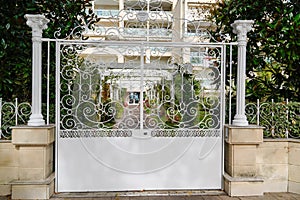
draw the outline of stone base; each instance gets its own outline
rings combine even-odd
[[[0,196],[6,196],[11,195],[11,185],[9,184],[0,184]]]
[[[225,125],[226,136],[225,141],[230,144],[244,144],[248,145],[255,144],[259,144],[263,143],[263,127],[254,125],[251,125],[244,127],[229,125]]]
[[[300,194],[300,183],[297,182],[289,181],[288,188],[288,192],[299,194]]]
[[[273,193],[284,192],[288,192],[288,188],[287,190],[288,184],[288,180],[282,180],[272,179],[268,179],[265,177],[263,177],[264,179],[263,187],[264,193]]]
[[[23,125],[25,126],[18,126],[12,127],[12,143],[17,146],[32,145],[48,145],[53,143],[55,139],[55,127],[54,125],[36,126],[27,126]]]
[[[263,189],[263,179],[259,178],[241,178],[243,177],[234,178],[228,175],[229,174],[224,174],[224,188],[226,193],[230,196],[262,196],[264,192]]]
[[[55,177],[54,173],[45,180],[29,181],[16,181],[12,182],[12,199],[50,199],[50,198],[54,193],[54,177]]]

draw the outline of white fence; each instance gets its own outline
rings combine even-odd
[[[259,125],[265,127],[264,132],[264,138],[300,138],[300,102],[290,102],[287,100],[284,102],[274,102],[274,99],[270,102],[260,102],[258,99],[256,103],[246,103],[246,115],[248,120],[250,124],[254,124]],[[4,101],[0,97],[0,140],[4,140],[11,139],[11,129],[10,127],[19,125],[26,124],[28,120],[31,113],[31,107],[30,103],[26,102],[19,103],[17,98],[12,102],[8,102]],[[49,113],[46,111],[46,118],[49,119]],[[54,113],[50,113],[50,118],[53,118]],[[47,125],[51,120],[47,120]]]
[[[27,125],[30,116],[32,112],[32,110],[31,103],[27,102],[19,102],[18,98],[15,98],[14,101],[4,101],[1,97],[0,99],[0,140],[10,140],[11,138],[11,127],[21,125]],[[46,124],[48,125],[51,123],[55,123],[55,105],[47,100],[47,102],[42,104],[42,111],[43,115],[46,120]]]
[[[19,103],[17,97],[14,102],[9,102],[3,101],[1,97],[0,99],[0,139],[11,139],[11,126],[15,126],[20,125],[27,123],[28,120],[31,113],[31,107],[30,103],[26,102]]]
[[[274,99],[270,102],[260,102],[258,99],[256,103],[250,103],[246,104],[245,112],[248,119],[249,123],[259,125],[265,127],[264,132],[264,138],[300,138],[300,102],[290,102],[287,100],[283,102],[274,102]]]

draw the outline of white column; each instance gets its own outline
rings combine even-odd
[[[109,90],[110,90],[110,94],[109,98],[112,100],[114,100],[114,96],[112,95],[114,95],[113,90],[112,81],[110,81]]]
[[[120,16],[119,17],[123,18],[124,16],[124,12],[121,11],[124,10],[125,6],[124,8],[124,0],[119,0],[119,14]],[[124,26],[124,20],[120,20],[119,23],[119,28],[125,27]]]
[[[120,100],[119,95],[119,90],[118,86],[116,86],[115,91],[115,100],[118,101]]]
[[[26,14],[25,17],[27,20],[27,25],[31,27],[32,29],[32,113],[28,122],[29,127],[30,126],[38,126],[45,125],[45,122],[43,118],[41,110],[42,100],[42,45],[42,41],[41,41],[43,30],[47,28],[47,23],[50,21],[47,19],[42,15],[38,15]]]
[[[247,118],[245,114],[245,90],[246,68],[246,52],[247,38],[247,34],[251,29],[254,22],[253,20],[237,20],[231,25],[233,28],[233,33],[237,34],[238,50],[238,61],[237,84],[237,88],[236,111],[236,115],[234,116],[233,125],[240,126],[247,126],[248,124]]]

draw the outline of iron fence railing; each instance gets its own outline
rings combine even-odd
[[[260,102],[258,99],[256,103],[250,103],[246,104],[246,115],[248,119],[249,123],[258,125],[264,127],[264,138],[300,138],[300,102],[290,102],[287,100],[283,102],[274,102],[274,99],[270,102]]]
[[[11,138],[11,127],[16,126],[22,125],[26,125],[29,120],[30,116],[32,113],[32,108],[31,103],[27,102],[19,102],[17,97],[13,100],[15,101],[4,101],[1,97],[0,99],[0,140],[10,140]],[[55,124],[55,104],[50,102],[51,101],[47,101],[47,103],[42,103],[42,115],[44,116],[45,122],[46,125],[53,124]]]
[[[11,126],[15,126],[19,125],[26,124],[28,120],[31,113],[31,107],[30,103],[26,102],[19,103],[17,97],[14,102],[9,102],[3,101],[1,97],[0,100],[0,140],[7,140],[11,139]]]
[[[257,102],[247,103],[245,109],[247,118],[250,124],[255,124],[264,127],[264,138],[300,138],[300,102],[290,102],[287,100],[284,102],[274,102],[274,99],[270,102],[260,102],[258,99]],[[31,107],[30,103],[26,102],[19,103],[17,98],[12,102],[8,102],[4,101],[0,97],[0,140],[7,140],[11,139],[11,127],[14,126],[26,124],[31,114]]]

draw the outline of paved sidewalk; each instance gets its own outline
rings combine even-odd
[[[264,196],[240,197],[230,197],[222,191],[194,191],[192,192],[171,192],[173,193],[165,192],[156,193],[150,192],[138,192],[116,193],[67,193],[57,194],[52,197],[51,200],[69,200],[73,199],[80,200],[300,200],[300,194],[286,193],[265,193]]]
[[[208,195],[171,195],[165,196],[167,195],[159,196],[125,196],[105,197],[68,197],[68,194],[64,197],[55,196],[50,200],[63,200],[61,199],[68,200],[74,199],[79,200],[300,200],[300,196],[299,194],[287,193],[267,193],[263,196],[241,197],[230,197],[225,194],[220,194],[214,195],[216,194]]]
[[[217,194],[212,194],[206,195],[208,194],[199,195],[190,194],[170,195],[157,195],[135,196],[131,195],[127,196],[120,196],[102,195],[91,193],[77,193],[75,194],[57,194],[52,197],[51,200],[74,200],[72,199],[79,200],[300,200],[300,194],[288,193],[267,193],[263,196],[240,197],[230,197],[223,193]],[[1,197],[0,195],[0,200],[10,200],[10,197]]]

